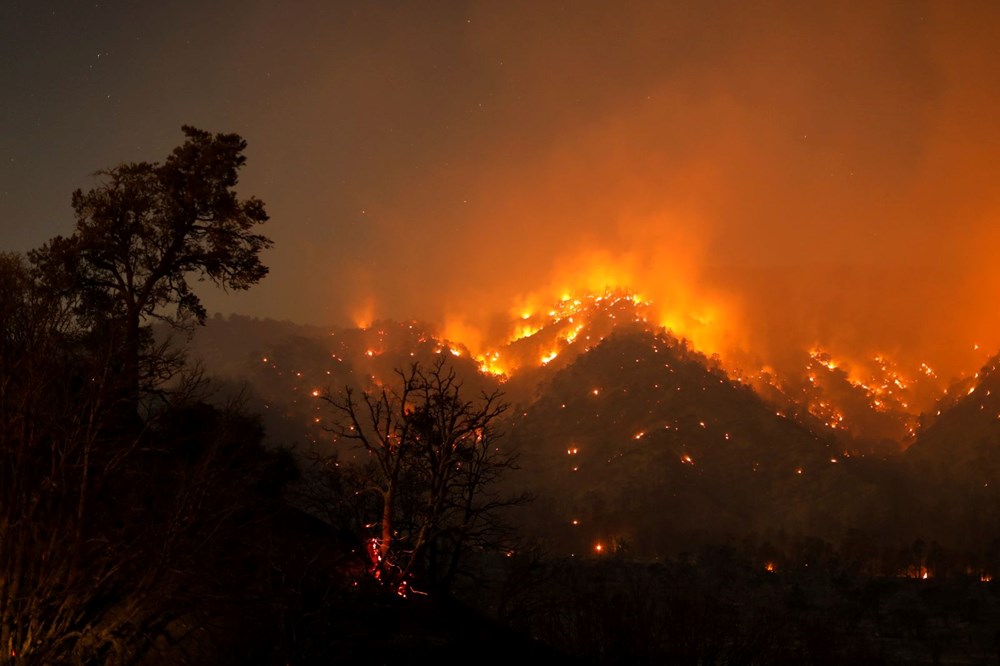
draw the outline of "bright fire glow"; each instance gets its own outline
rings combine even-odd
[[[919,426],[918,415],[932,406],[944,384],[926,362],[905,368],[882,353],[863,356],[860,360],[839,352],[835,355],[816,343],[802,353],[803,365],[783,363],[781,371],[740,353],[737,340],[729,337],[740,315],[721,298],[696,297],[677,286],[639,294],[629,286],[640,272],[630,265],[622,266],[604,257],[602,261],[589,259],[573,269],[557,288],[520,297],[507,334],[501,338],[487,336],[466,318],[450,316],[437,340],[437,354],[446,350],[458,357],[470,352],[481,372],[504,381],[526,369],[547,367],[559,369],[568,365],[579,355],[596,346],[620,326],[632,326],[656,334],[669,333],[705,355],[720,350],[712,361],[734,381],[752,386],[776,407],[776,413],[785,418],[818,422],[832,432],[907,445],[914,438]],[[386,342],[379,337],[364,354],[371,359],[384,353]],[[601,387],[590,389],[595,397],[602,393]],[[496,323],[491,330],[503,328]],[[963,389],[973,393],[976,387]]]

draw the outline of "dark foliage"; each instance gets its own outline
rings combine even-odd
[[[337,394],[320,396],[333,412],[332,425],[327,427],[339,441],[362,452],[359,462],[342,461],[337,452],[317,456],[302,499],[319,515],[325,515],[370,553],[372,574],[390,591],[405,594],[415,583],[445,595],[462,569],[469,551],[501,550],[510,546],[513,531],[503,518],[504,510],[527,502],[528,495],[505,495],[497,486],[504,473],[515,468],[516,457],[501,446],[497,423],[508,407],[499,392],[485,393],[474,400],[466,397],[456,371],[440,357],[427,368],[416,363],[398,372],[396,385],[369,388],[359,394],[350,386]]]

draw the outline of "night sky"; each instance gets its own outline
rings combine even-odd
[[[319,324],[363,323],[377,317],[420,318],[442,326],[474,347],[489,340],[497,320],[576,290],[623,286],[659,303],[663,319],[708,351],[748,348],[770,359],[817,342],[859,356],[882,351],[958,373],[1000,348],[1000,186],[1000,4],[989,2],[363,2],[257,1],[95,2],[0,0],[0,248],[23,251],[72,230],[71,191],[93,186],[92,171],[126,161],[161,160],[182,140],[181,125],[242,134],[249,143],[240,191],[263,198],[272,217],[265,231],[276,243],[264,258],[272,274],[249,293],[227,296],[204,291],[208,309]]]

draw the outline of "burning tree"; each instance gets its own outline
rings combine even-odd
[[[527,496],[504,496],[495,486],[505,472],[515,467],[515,455],[498,447],[497,419],[509,408],[499,391],[483,393],[475,400],[467,399],[454,369],[441,357],[428,367],[415,363],[406,370],[397,370],[396,386],[382,386],[360,392],[349,387],[337,395],[320,395],[331,407],[336,418],[327,429],[340,439],[355,443],[369,458],[368,464],[342,471],[329,456],[321,459],[323,472],[357,480],[355,495],[364,503],[361,514],[375,519],[364,526],[377,528],[377,536],[366,538],[373,576],[404,596],[409,590],[413,578],[420,577],[439,590],[447,590],[457,573],[467,548],[498,549],[504,546],[507,529],[500,516],[502,509],[527,501]]]

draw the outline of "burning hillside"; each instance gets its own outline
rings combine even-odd
[[[617,327],[628,323],[650,327],[650,303],[638,295],[623,291],[608,291],[598,294],[589,294],[579,297],[565,295],[548,310],[543,312],[526,311],[521,314],[508,341],[502,347],[478,355],[482,372],[502,376],[508,376],[520,370],[549,365],[562,357],[556,365],[563,365],[600,342]]]
[[[399,369],[446,357],[472,396],[501,389],[513,408],[507,419],[508,442],[521,450],[523,471],[515,482],[539,497],[529,528],[563,553],[606,552],[627,548],[648,553],[666,549],[673,543],[738,534],[745,530],[788,530],[832,536],[853,524],[877,534],[892,530],[902,509],[893,503],[914,494],[896,481],[885,458],[901,449],[942,411],[937,440],[961,408],[983,420],[984,438],[992,434],[1000,408],[993,404],[992,370],[939,393],[941,378],[927,365],[906,369],[884,355],[857,362],[818,347],[802,351],[783,370],[706,355],[659,323],[654,302],[625,290],[559,298],[548,308],[521,311],[512,321],[505,341],[487,351],[471,349],[418,322],[375,321],[368,326],[317,333],[314,329],[278,341],[256,336],[252,321],[213,321],[199,340],[211,352],[210,365],[234,367],[226,352],[255,348],[246,358],[256,409],[263,413],[269,431],[279,441],[306,443],[325,451],[333,446],[342,461],[358,454],[331,441],[323,395],[327,389],[389,385]],[[242,341],[239,346],[225,344],[226,336]]]
[[[750,383],[761,396],[777,404],[786,405],[796,417],[806,422],[817,423],[838,435],[853,440],[852,446],[856,453],[886,453],[908,446],[918,432],[921,414],[932,407],[942,391],[940,380],[930,367],[924,364],[913,371],[906,371],[886,356],[876,355],[868,363],[846,362],[819,347],[800,354],[800,371],[779,373],[769,366],[748,375],[739,374],[737,379]]]
[[[758,528],[803,526],[814,520],[806,494],[828,492],[828,486],[839,482],[844,457],[832,437],[810,431],[766,405],[749,387],[733,381],[685,343],[664,332],[655,333],[634,326],[618,328],[586,354],[551,376],[541,397],[521,411],[511,430],[519,444],[526,473],[546,499],[537,530],[556,547],[578,553],[588,551],[594,543],[646,552],[669,549],[669,542],[683,536],[737,534],[752,524]],[[823,529],[834,529],[834,518],[826,517]]]
[[[736,362],[712,353],[710,363],[724,369],[730,378],[753,387],[762,397],[778,406],[782,411],[813,428],[828,430],[848,442],[847,448],[856,453],[889,452],[908,445],[916,435],[920,414],[931,408],[944,390],[942,380],[927,363],[906,369],[883,353],[858,361],[835,356],[819,346],[799,353],[794,361],[779,369],[743,358]],[[611,290],[579,296],[565,295],[547,309],[522,311],[503,345],[476,355],[481,371],[504,379],[544,367],[564,367],[600,342],[617,329],[637,328],[654,333],[666,332],[680,337],[681,333],[661,324],[656,304],[628,290]]]
[[[458,331],[438,332],[431,326],[414,322],[377,321],[363,327],[338,329],[321,336],[314,329],[301,337],[259,341],[255,363],[272,375],[262,387],[268,404],[299,400],[295,396],[330,386],[384,382],[396,369],[442,354],[450,355],[469,381],[482,388],[506,382],[505,390],[517,401],[531,401],[538,387],[557,370],[567,367],[617,331],[636,330],[669,337],[694,350],[680,331],[664,325],[664,309],[638,293],[622,289],[563,296],[546,307],[522,307],[509,322],[499,344],[476,347],[457,338]],[[745,354],[700,354],[701,362],[735,382],[752,388],[777,411],[812,430],[838,439],[840,449],[856,455],[891,453],[909,445],[918,432],[921,414],[936,412],[935,402],[947,393],[945,381],[926,363],[906,368],[884,354],[855,360],[818,346],[788,355],[779,368]],[[211,335],[201,337],[212,350],[213,362],[232,369],[234,360],[223,363],[225,343],[211,343]],[[236,346],[246,353],[247,341]],[[952,392],[963,390],[959,384],[952,385]],[[213,321],[217,331],[222,321]]]

